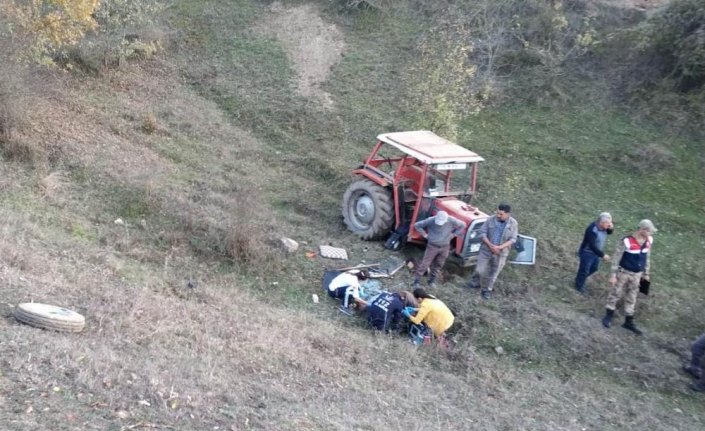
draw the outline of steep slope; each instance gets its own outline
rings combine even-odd
[[[535,269],[506,268],[494,302],[486,304],[460,286],[468,274],[450,266],[438,293],[457,313],[454,352],[414,348],[402,337],[369,333],[359,318],[349,319],[336,313],[333,301],[309,302],[323,269],[338,263],[303,255],[323,243],[347,247],[352,263],[373,261],[386,254],[379,243],[360,242],[343,229],[338,206],[349,173],[380,131],[414,127],[393,101],[401,82],[398,65],[412,57],[418,16],[339,16],[310,5],[271,10],[255,2],[181,2],[177,5],[178,38],[159,56],[98,77],[58,72],[43,76],[47,88],[36,95],[22,140],[51,151],[35,166],[5,158],[1,164],[0,281],[5,292],[0,335],[0,423],[3,429],[405,429],[700,429],[705,418],[700,399],[693,398],[678,370],[691,334],[702,323],[702,297],[689,288],[704,275],[697,259],[704,245],[694,240],[703,223],[697,218],[704,186],[693,178],[699,167],[690,142],[655,127],[586,106],[550,111],[529,106],[489,110],[469,120],[462,141],[488,158],[482,170],[480,204],[489,207],[501,198],[511,198],[524,231],[540,236],[541,259]],[[655,249],[655,297],[640,299],[640,318],[648,332],[641,340],[621,330],[603,331],[597,318],[602,311],[604,276],[597,275],[587,299],[572,294],[569,284],[576,265],[572,255],[583,225],[604,205],[618,215],[621,233],[643,214],[653,215],[661,228]],[[256,32],[263,22],[278,26],[282,17],[303,19],[290,27],[321,22],[344,33],[347,52],[324,81],[321,73],[314,82],[336,102],[331,105],[299,92],[301,76],[289,48],[315,45],[317,34],[275,31],[276,38]],[[40,331],[14,322],[11,305],[30,300],[58,303],[87,315],[87,331],[76,336]],[[631,144],[664,141],[674,156],[668,168],[643,177],[629,162]],[[301,241],[301,250],[289,256],[274,250],[283,233]],[[409,275],[404,273],[384,284],[393,289],[408,287]],[[410,246],[407,256],[421,253]]]

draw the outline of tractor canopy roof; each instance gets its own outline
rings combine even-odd
[[[461,146],[447,140],[430,131],[423,131],[412,131],[388,133],[378,135],[377,139],[395,147],[401,151],[417,159],[426,164],[469,163],[485,161],[481,156]]]

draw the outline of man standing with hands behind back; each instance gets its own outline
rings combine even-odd
[[[580,262],[575,281],[575,289],[580,293],[585,293],[585,287],[586,279],[598,270],[600,259],[606,262],[610,261],[610,256],[604,253],[603,250],[607,236],[613,232],[613,226],[611,214],[604,212],[598,216],[597,220],[593,222],[586,228],[583,240],[578,250],[578,254]]]
[[[481,287],[482,298],[487,300],[491,298],[491,294],[495,281],[505,264],[511,248],[516,243],[518,234],[518,222],[511,215],[511,206],[506,203],[500,203],[495,214],[486,221],[480,229],[479,237],[482,241],[474,273],[468,286],[472,288]]]
[[[625,321],[622,327],[640,336],[643,332],[637,328],[633,321],[637,296],[641,279],[650,280],[650,250],[653,243],[652,234],[658,230],[650,220],[644,219],[639,222],[637,230],[634,234],[624,237],[617,245],[611,270],[611,274],[609,282],[610,286],[606,306],[606,313],[602,321],[603,326],[610,328],[616,305],[620,299],[624,298],[624,307]]]

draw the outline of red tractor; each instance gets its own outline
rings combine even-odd
[[[476,153],[440,137],[429,131],[409,131],[382,134],[377,137],[377,142],[371,153],[358,168],[352,171],[355,178],[344,194],[342,204],[343,220],[350,230],[364,240],[381,239],[392,233],[400,241],[386,241],[390,248],[399,249],[405,242],[424,243],[425,239],[414,229],[414,223],[443,210],[450,215],[465,222],[468,227],[461,240],[453,239],[452,251],[461,258],[464,266],[470,266],[476,259],[481,244],[478,234],[488,215],[469,203],[475,191],[478,165],[484,159]],[[533,264],[533,248],[530,258]]]

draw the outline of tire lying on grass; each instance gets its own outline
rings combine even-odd
[[[68,309],[52,305],[37,303],[21,303],[15,309],[15,318],[20,322],[36,327],[51,330],[65,332],[80,332],[84,329],[85,323],[85,318],[80,314]]]

